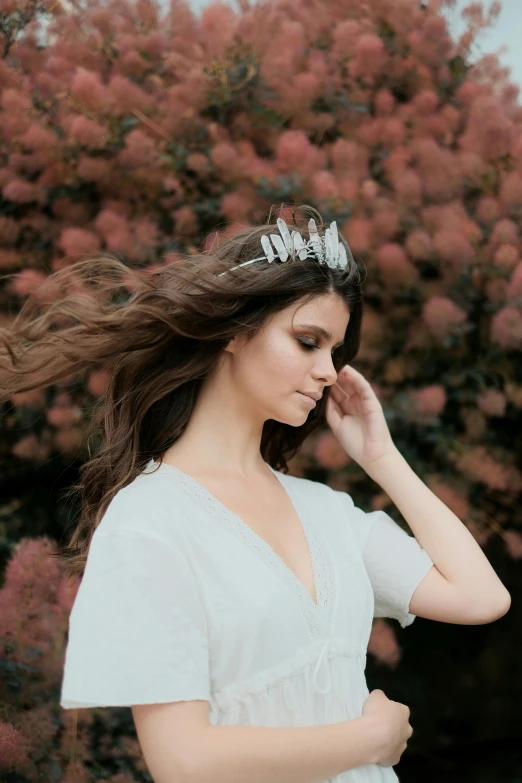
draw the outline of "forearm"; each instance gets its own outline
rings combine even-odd
[[[493,569],[477,541],[461,521],[424,483],[411,468],[397,449],[394,454],[388,455],[367,471],[371,478],[378,483],[389,496],[407,522],[420,546],[425,549],[442,575],[454,585],[460,587],[463,593],[469,595],[470,601],[482,606],[498,607],[509,599],[509,594]]]
[[[209,726],[191,763],[187,765],[187,783],[278,783],[319,783],[352,768],[377,762],[380,744],[379,735],[370,716],[363,716],[346,722],[316,726],[288,727]]]

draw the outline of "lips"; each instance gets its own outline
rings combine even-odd
[[[304,399],[313,407],[315,407],[317,403],[316,402],[312,397],[301,392],[296,392]]]
[[[322,398],[322,393],[318,392],[299,392],[299,393],[311,398],[312,400],[317,401]]]

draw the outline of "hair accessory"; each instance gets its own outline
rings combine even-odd
[[[264,234],[261,238],[261,243],[266,255],[241,263],[218,275],[222,275],[229,271],[262,260],[267,260],[270,264],[278,258],[282,262],[286,262],[294,249],[300,261],[311,257],[316,259],[319,264],[326,264],[331,268],[347,269],[347,254],[345,246],[339,239],[336,222],[334,220],[325,231],[324,238],[319,236],[314,218],[310,219],[308,224],[310,236],[308,243],[304,241],[300,233],[294,230],[291,235],[285,221],[279,217],[277,223],[280,234],[270,234],[270,238]]]

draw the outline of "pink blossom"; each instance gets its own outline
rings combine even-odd
[[[374,656],[376,660],[394,670],[399,664],[401,656],[401,649],[398,643],[396,634],[389,622],[381,618],[376,618],[373,622],[367,648],[369,653]]]
[[[497,98],[492,95],[481,95],[474,100],[471,106],[465,131],[460,138],[460,145],[463,150],[475,152],[488,162],[509,154],[515,132],[515,128],[511,119],[506,115]]]
[[[338,177],[336,181],[338,190],[338,197],[343,201],[348,201],[350,202],[355,201],[358,195],[358,184],[350,175],[344,177],[342,176]]]
[[[133,247],[133,235],[126,221],[125,224],[107,231],[104,236],[107,248],[111,251],[125,255],[129,255],[132,251]]]
[[[379,186],[376,181],[371,179],[367,179],[362,183],[361,188],[361,194],[364,199],[369,200],[373,200],[379,192]]]
[[[482,196],[478,202],[476,212],[478,220],[484,223],[492,223],[497,219],[499,214],[498,203],[494,198],[487,196]]]
[[[79,115],[72,122],[70,128],[70,135],[79,142],[94,149],[101,149],[105,148],[109,139],[109,134],[107,129],[98,123],[83,116]]]
[[[421,180],[417,174],[411,170],[405,170],[397,175],[394,179],[394,187],[400,201],[410,206],[416,206],[421,203],[422,189],[422,185]]]
[[[200,174],[207,174],[210,168],[209,160],[206,154],[200,153],[192,153],[187,156],[186,163],[187,168]]]
[[[52,130],[44,127],[38,123],[34,122],[30,126],[29,128],[21,139],[24,145],[38,151],[44,150],[55,150],[58,145],[58,138]]]
[[[100,183],[108,177],[112,171],[113,165],[109,160],[98,157],[91,157],[87,155],[81,155],[77,165],[77,175],[86,181],[96,182]]]
[[[499,417],[504,416],[507,402],[507,399],[504,393],[496,389],[489,388],[481,391],[477,397],[477,405],[482,412],[489,416]]]
[[[519,255],[517,249],[512,245],[504,244],[499,246],[494,255],[494,264],[499,268],[507,272],[512,270],[516,266],[519,261]]]
[[[346,237],[349,244],[353,252],[358,253],[364,253],[370,249],[370,241],[371,223],[367,219],[361,218],[353,218],[346,223],[342,228],[342,232]]]
[[[485,292],[487,299],[495,305],[499,306],[505,303],[507,296],[507,284],[505,280],[498,278],[494,278],[487,281],[485,285]]]
[[[450,104],[447,104],[441,108],[441,115],[444,119],[446,124],[447,129],[453,134],[457,131],[460,125],[461,121],[461,111],[456,107]]]
[[[0,720],[0,766],[4,769],[14,768],[20,766],[20,769],[31,752],[31,742],[21,729],[17,728],[9,721]]]
[[[376,259],[378,267],[385,281],[389,283],[400,283],[409,286],[414,284],[418,278],[418,273],[416,269],[407,258],[405,252],[399,244],[389,243],[380,247],[376,253]]]
[[[95,253],[100,250],[101,244],[99,236],[93,232],[85,229],[72,227],[63,230],[60,236],[59,244],[67,255],[86,254]]]
[[[153,30],[147,34],[141,36],[141,51],[145,52],[152,57],[158,59],[159,56],[163,55],[166,46],[169,42],[168,38],[162,30],[158,29],[159,30]],[[154,5],[150,7],[154,10]]]
[[[421,91],[414,96],[412,103],[416,111],[420,114],[430,114],[436,110],[439,103],[439,99],[436,93],[431,90],[426,89]]]
[[[332,469],[344,467],[350,462],[350,457],[342,447],[337,439],[331,432],[325,431],[317,439],[315,450],[315,456],[321,466]]]
[[[100,369],[90,373],[87,385],[89,392],[96,397],[101,397],[105,394],[109,381],[109,372],[105,369]]]
[[[447,297],[435,296],[427,300],[423,307],[422,313],[423,319],[431,333],[438,338],[443,338],[447,335],[460,329],[467,319],[467,313]]]
[[[292,171],[307,175],[326,165],[327,159],[325,151],[313,145],[304,131],[300,130],[286,130],[278,138],[275,152],[279,167],[282,171],[287,172]]]
[[[141,80],[149,68],[150,64],[141,55],[139,51],[131,50],[120,54],[118,61],[120,75]]]
[[[397,233],[399,229],[399,216],[396,210],[386,208],[377,212],[372,219],[373,234],[377,241],[385,241],[393,238]]]
[[[456,465],[457,469],[474,481],[482,483],[491,489],[500,490],[507,490],[509,485],[509,472],[506,466],[498,462],[487,450],[484,446],[476,446],[463,453],[458,459]]]
[[[24,269],[15,276],[13,283],[14,289],[17,295],[22,297],[32,294],[37,291],[46,279],[46,275],[43,273],[33,269]]]
[[[293,85],[294,92],[297,105],[302,106],[309,106],[310,102],[320,94],[322,87],[321,81],[316,74],[309,72],[305,72],[296,74]]]
[[[467,177],[470,182],[480,188],[489,171],[489,166],[477,153],[471,152],[461,152],[456,159],[460,166],[461,174]]]
[[[146,217],[134,219],[133,224],[134,234],[137,241],[141,247],[152,249],[156,247],[159,241],[159,230],[157,224],[153,219]]]
[[[374,99],[374,105],[377,116],[385,116],[391,114],[395,107],[395,98],[388,88],[382,88],[376,92]]]
[[[26,115],[30,113],[33,107],[32,101],[28,94],[12,88],[5,89],[0,96],[0,104],[4,111],[13,115]]]
[[[62,452],[69,453],[73,455],[77,454],[82,445],[83,437],[81,429],[77,427],[71,426],[57,431],[54,439],[56,447]]]
[[[146,113],[152,106],[154,99],[152,95],[147,95],[138,85],[134,84],[125,77],[114,73],[107,87],[107,92],[110,97],[112,110],[119,115],[131,114],[136,109]]]
[[[494,226],[490,239],[491,246],[495,248],[503,244],[510,244],[516,246],[519,244],[520,238],[517,225],[512,221],[508,219],[501,219]]]
[[[128,229],[128,222],[125,215],[118,213],[115,208],[104,208],[97,216],[94,222],[97,230],[105,237],[110,232],[123,229]]]
[[[455,166],[454,158],[450,151],[440,147],[434,139],[416,139],[412,143],[412,150],[415,156],[419,175],[422,181],[424,192],[427,197],[439,201],[447,201],[460,194],[461,183],[458,171]]]
[[[80,408],[67,405],[54,405],[46,410],[46,418],[49,423],[59,428],[68,427],[77,421],[81,416],[81,412]]]
[[[199,229],[199,222],[196,214],[192,207],[186,204],[185,206],[181,207],[174,212],[175,230],[176,235],[186,236],[196,234]]]
[[[381,119],[381,129],[380,136],[382,143],[388,147],[400,145],[404,142],[406,135],[406,129],[402,120],[397,117],[386,117]]]
[[[442,260],[453,264],[457,264],[462,266],[468,264],[474,259],[475,251],[471,244],[465,236],[454,230],[447,230],[441,229],[434,234],[433,241],[433,245]]]
[[[339,194],[339,189],[336,179],[331,171],[323,170],[313,173],[311,180],[311,184],[316,197],[318,200],[333,198],[337,198]]]
[[[177,177],[173,177],[169,175],[164,178],[163,183],[163,189],[168,192],[174,192],[181,196],[183,192],[182,185]]]
[[[102,34],[107,35],[113,31],[115,21],[113,12],[108,8],[94,8],[89,12],[88,19],[90,25],[98,29]]]
[[[376,76],[379,73],[384,63],[384,45],[382,39],[376,35],[371,33],[364,33],[357,38],[354,49],[354,58],[351,64],[351,71],[353,76],[365,78]]]
[[[19,440],[13,445],[11,450],[14,456],[23,459],[38,461],[43,461],[49,456],[50,448],[48,444],[42,443],[40,442],[34,433],[30,433]]]
[[[432,247],[430,236],[426,232],[419,229],[412,232],[407,237],[405,246],[408,253],[412,258],[420,260],[427,260],[431,257]]]
[[[391,500],[388,494],[384,492],[381,492],[371,497],[370,502],[370,506],[372,510],[383,510],[391,504]]]
[[[228,221],[244,221],[248,219],[254,204],[252,197],[248,198],[243,194],[239,192],[233,192],[222,195],[221,201],[220,212],[225,215]]]
[[[2,188],[2,192],[5,199],[19,203],[28,203],[39,200],[39,191],[37,186],[22,179],[14,178]]]
[[[119,161],[125,166],[131,167],[150,166],[154,164],[156,157],[156,151],[154,141],[142,130],[138,128],[128,133],[125,139],[125,149],[119,152],[118,157]]]
[[[500,190],[500,201],[510,209],[522,207],[522,177],[519,172],[515,171],[504,176]]]
[[[71,84],[71,93],[88,109],[105,109],[110,101],[106,87],[102,84],[101,79],[99,74],[88,70],[80,66],[77,68]]]
[[[332,35],[334,43],[334,50],[339,52],[343,55],[345,55],[347,51],[352,51],[356,43],[361,30],[361,26],[357,21],[350,19],[341,19],[335,26],[332,31]]]
[[[505,306],[494,315],[491,322],[491,337],[492,341],[497,343],[507,350],[516,350],[522,348],[522,313],[515,306]]]
[[[239,157],[237,151],[233,145],[227,142],[218,142],[215,146],[211,148],[210,155],[213,164],[219,168],[226,170],[231,168],[235,171]]]
[[[519,300],[522,302],[522,263],[518,263],[512,275],[506,290],[506,295],[509,301],[514,303]]]
[[[433,417],[439,415],[443,410],[446,404],[447,399],[447,395],[444,387],[438,384],[434,384],[417,390],[412,390],[408,393],[408,397],[413,407],[414,412],[424,417]]]

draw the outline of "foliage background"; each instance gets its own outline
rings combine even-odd
[[[362,350],[355,365],[370,379],[383,404],[396,445],[425,482],[471,530],[514,599],[509,614],[489,626],[452,626],[421,620],[405,630],[386,620],[375,620],[369,647],[368,684],[409,705],[415,733],[397,771],[402,779],[512,780],[522,775],[522,761],[514,741],[521,736],[520,595],[522,444],[517,436],[522,423],[522,274],[520,225],[522,205],[522,107],[508,74],[491,55],[471,67],[468,52],[482,30],[494,23],[498,7],[470,3],[465,13],[466,31],[456,42],[449,36],[441,2],[405,0],[271,0],[236,11],[217,1],[196,17],[185,2],[173,0],[164,14],[153,0],[88,0],[66,3],[52,0],[0,0],[0,324],[8,327],[28,294],[36,298],[46,276],[89,253],[112,252],[145,274],[178,256],[257,222],[270,205],[296,200],[314,204],[328,221],[335,220],[368,270]],[[76,514],[60,497],[87,456],[85,437],[89,420],[101,407],[107,372],[101,366],[49,388],[16,394],[1,405],[0,608],[0,769],[6,780],[142,780],[148,779],[128,710],[85,710],[66,714],[58,705],[67,622],[76,587],[67,582],[47,552],[69,535]],[[362,508],[383,508],[400,520],[388,497],[353,464],[328,432],[319,432],[292,462],[292,472],[347,490]],[[47,43],[39,43],[38,30],[42,19],[49,21]],[[80,736],[73,744],[76,717]]]

